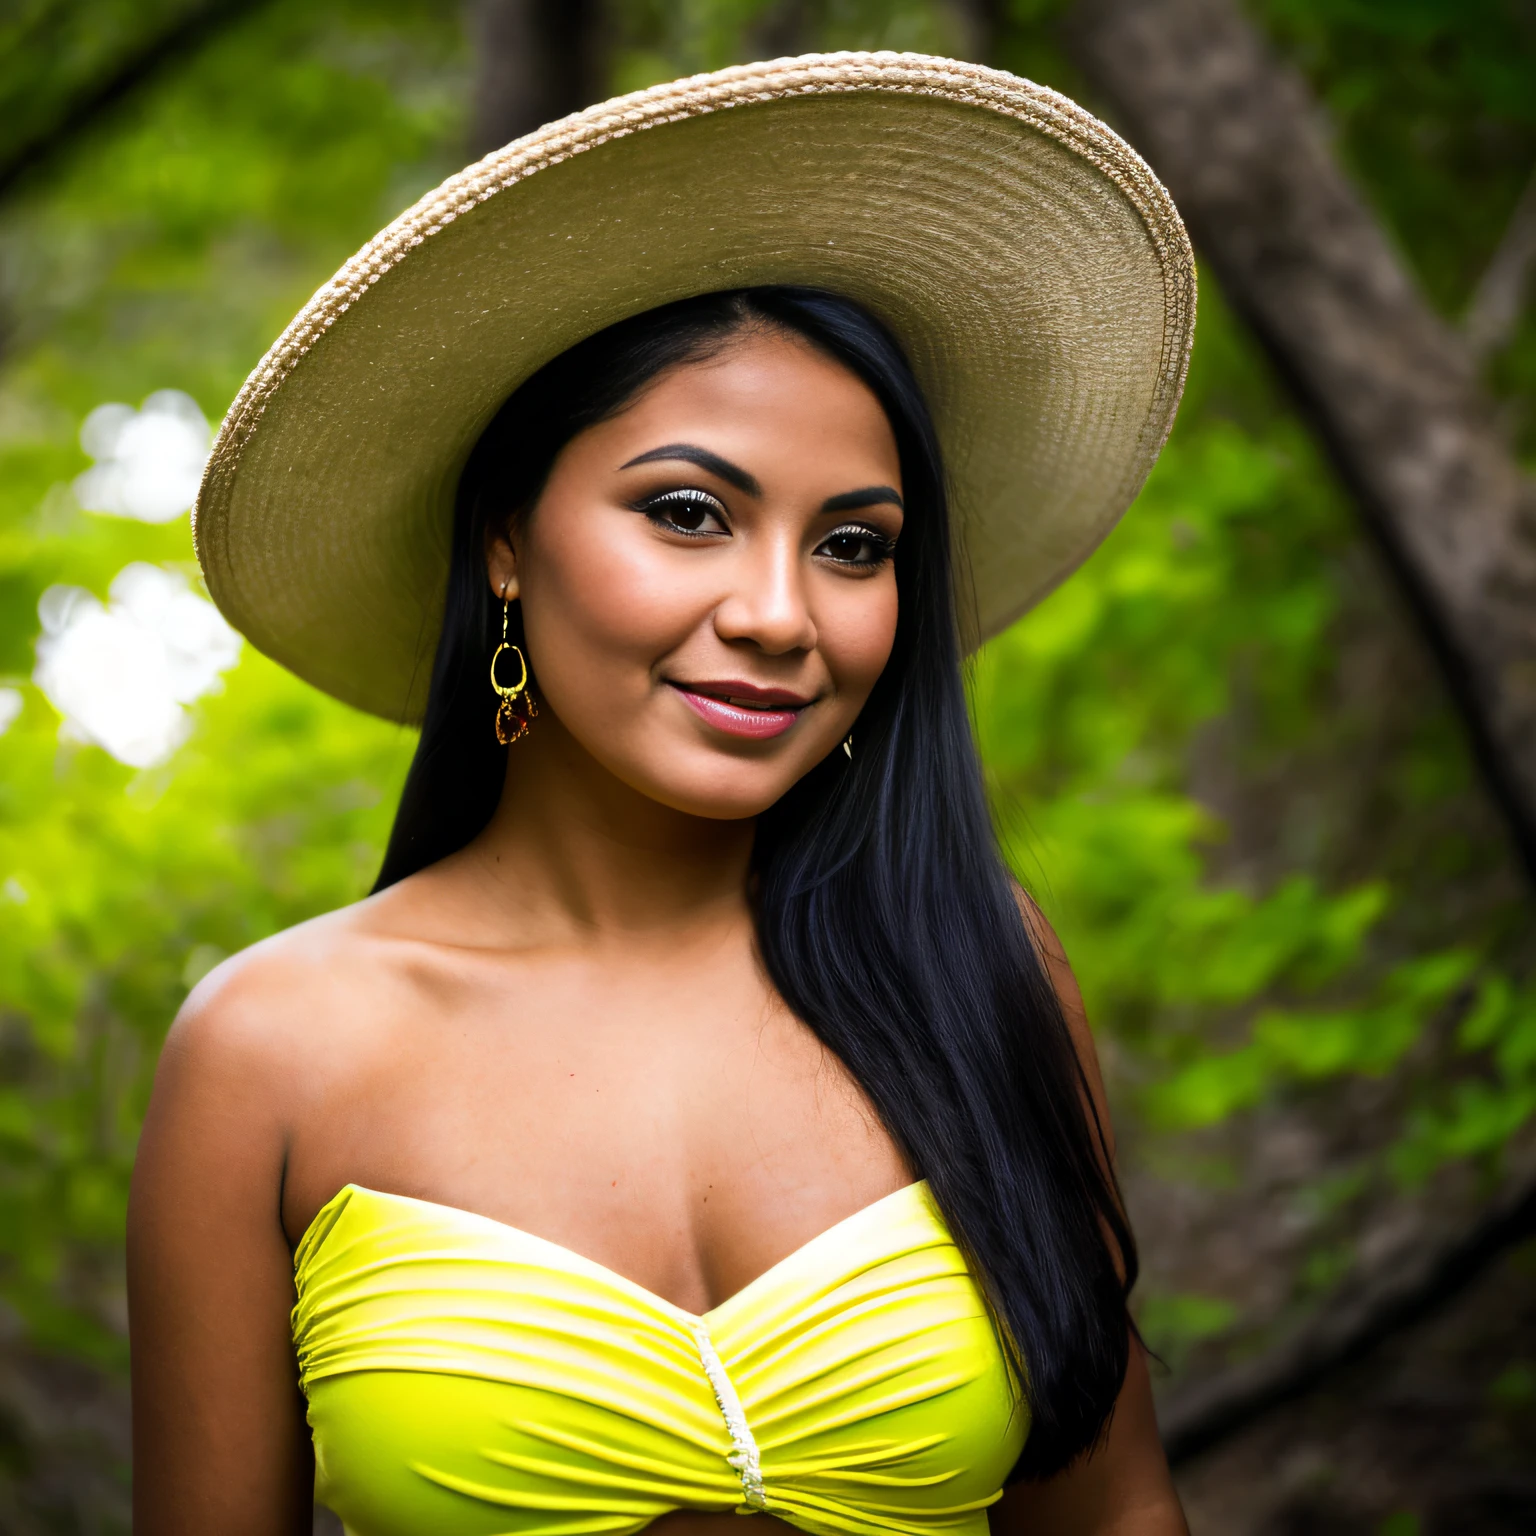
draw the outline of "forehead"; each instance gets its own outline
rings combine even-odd
[[[887,475],[896,473],[896,442],[882,405],[866,384],[841,363],[793,334],[766,329],[741,332],[710,357],[674,366],[661,374],[624,410],[591,432],[613,444],[656,446],[645,439],[694,441],[698,433],[712,440],[701,444],[723,452],[721,441],[734,442],[740,451],[772,452],[779,457],[792,448],[805,458],[857,459],[878,464]]]

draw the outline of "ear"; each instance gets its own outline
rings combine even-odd
[[[504,533],[488,532],[486,546],[486,564],[488,580],[497,598],[515,600],[520,594],[516,555],[511,543]]]

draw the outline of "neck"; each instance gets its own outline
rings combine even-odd
[[[502,798],[489,825],[452,863],[472,877],[480,903],[523,942],[589,942],[647,936],[661,929],[707,929],[743,918],[755,822],[702,818],[662,804],[618,779],[575,741],[550,711],[545,711],[532,733],[510,749]]]

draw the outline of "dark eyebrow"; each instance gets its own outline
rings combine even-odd
[[[821,511],[825,513],[838,513],[883,504],[892,504],[904,511],[904,504],[899,494],[892,487],[880,485],[843,493],[829,498],[822,504]]]
[[[673,443],[650,450],[632,459],[620,467],[625,469],[653,462],[671,460],[691,463],[746,494],[753,497],[762,497],[762,488],[758,481],[746,471],[706,449],[686,443]]]

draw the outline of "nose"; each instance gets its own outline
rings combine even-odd
[[[724,642],[749,642],[769,656],[813,649],[817,642],[817,630],[808,605],[802,556],[797,537],[788,536],[755,538],[732,569],[736,583],[716,609],[714,619],[715,632]]]

